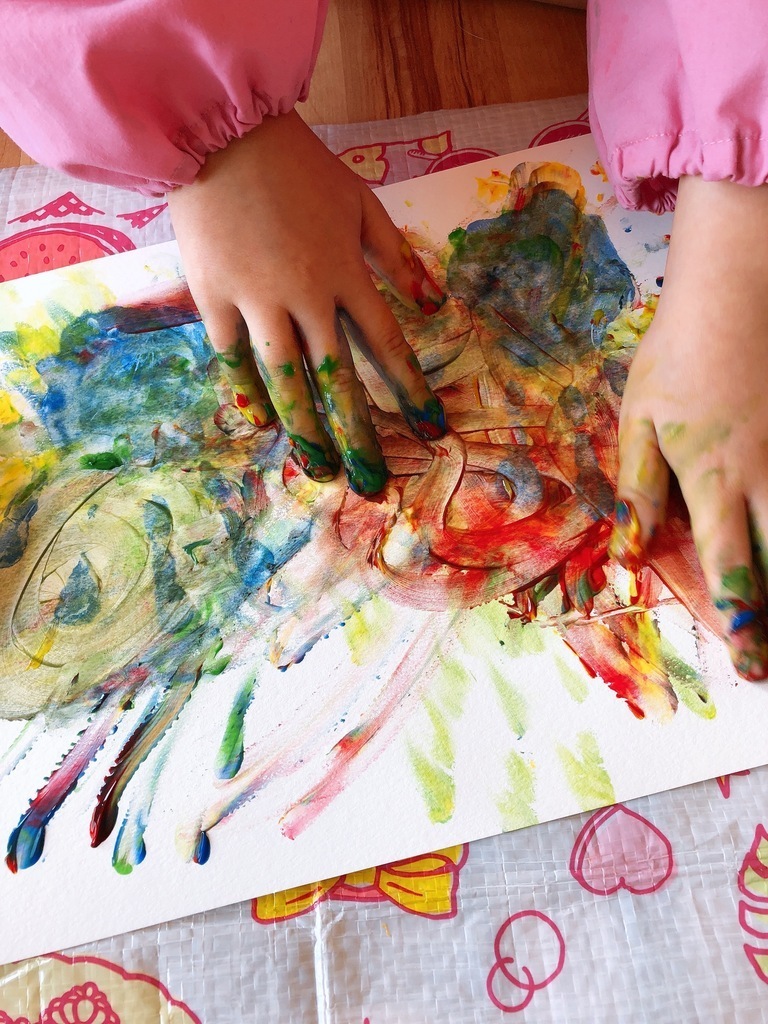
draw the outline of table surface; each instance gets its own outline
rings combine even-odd
[[[404,116],[429,110],[462,109],[488,104],[552,98],[585,92],[587,87],[585,12],[528,0],[331,0],[324,38],[309,100],[299,108],[306,120],[314,124],[342,124]],[[14,167],[34,162],[0,131],[0,167]]]

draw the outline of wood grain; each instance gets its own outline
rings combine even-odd
[[[35,162],[21,151],[17,145],[0,130],[0,168],[7,167],[16,167],[26,165],[30,165]]]
[[[586,23],[584,11],[550,6],[531,0],[332,0],[328,23],[308,102],[302,106],[302,114],[311,123],[349,123],[410,115],[425,111],[548,98],[585,92],[587,88]]]
[[[528,0],[331,0],[326,28],[308,102],[298,106],[306,120],[313,124],[348,123],[404,116],[426,111],[549,98],[585,92],[587,88],[586,32],[584,11]],[[0,168],[33,163],[0,131]],[[584,0],[552,0],[577,4]]]

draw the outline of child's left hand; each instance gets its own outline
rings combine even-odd
[[[656,318],[640,344],[628,378],[621,411],[618,495],[620,500],[611,551],[627,564],[638,561],[665,513],[670,469],[676,474],[686,503],[701,564],[735,667],[744,677],[756,680],[768,677],[768,615],[765,596],[768,579],[768,227],[768,186],[751,188],[727,182],[706,182],[699,178],[685,178],[681,181],[665,280]]]

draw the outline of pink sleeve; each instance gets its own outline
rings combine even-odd
[[[768,182],[768,1],[759,0],[590,0],[588,19],[590,63],[590,120],[604,166],[623,205],[661,212],[673,208],[680,175],[700,175],[706,180],[729,180],[749,186]]]
[[[264,116],[288,112],[307,92],[320,40],[328,0],[0,0],[3,49],[0,71],[0,125],[34,159],[82,178],[134,189],[153,196],[193,180],[206,155],[258,125]]]

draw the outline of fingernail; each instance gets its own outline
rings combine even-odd
[[[633,504],[620,498],[616,503],[615,510],[615,521],[608,548],[609,556],[631,572],[638,572],[642,567],[645,561],[643,549],[641,542],[641,529],[639,520]]]
[[[443,306],[447,299],[446,295],[432,277],[426,267],[407,241],[405,240],[402,251],[408,261],[413,275],[410,287],[412,298],[424,315],[431,315],[437,312]]]
[[[336,476],[340,464],[335,454],[325,450],[319,445],[297,435],[288,435],[292,459],[306,475],[317,482],[328,482]]]
[[[404,415],[415,435],[424,441],[436,440],[444,436],[447,428],[445,412],[441,400],[434,395],[421,407],[409,403],[403,410]]]
[[[342,455],[349,484],[352,490],[356,493],[363,496],[371,496],[380,492],[386,484],[389,472],[383,459],[380,455],[371,458],[357,449],[350,449]]]
[[[726,598],[715,599],[715,606],[727,622],[725,638],[731,659],[739,675],[750,681],[758,681],[768,678],[768,640],[765,617],[761,610],[740,599]]]

